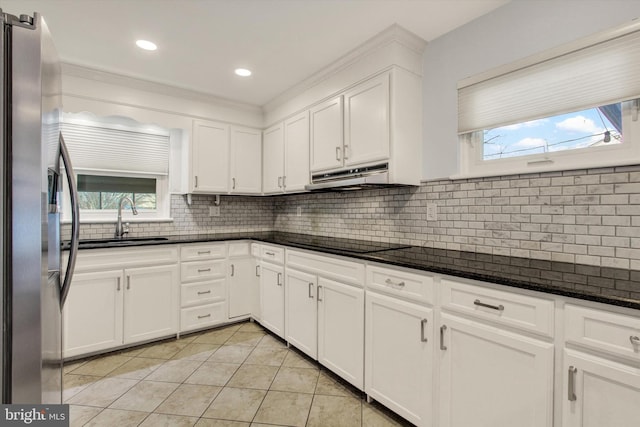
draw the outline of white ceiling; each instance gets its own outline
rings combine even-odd
[[[250,104],[261,106],[396,22],[428,41],[468,22],[508,2],[508,0],[0,0],[0,8],[11,14],[32,14],[35,10],[44,16],[54,37],[61,59],[65,62],[175,86]],[[149,39],[160,47],[154,52],[144,52],[134,45],[136,39]],[[243,67],[253,69],[254,75],[244,79],[233,75],[233,69]]]

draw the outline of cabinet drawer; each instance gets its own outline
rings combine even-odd
[[[110,268],[121,268],[174,263],[178,261],[178,245],[158,245],[160,246],[119,248],[112,248],[81,250],[78,252],[78,256],[75,271],[101,271]],[[65,258],[68,258],[68,252],[65,252]]]
[[[205,282],[200,282],[188,284],[183,284],[181,287],[181,306],[184,307],[212,303],[218,301],[222,301],[226,299],[225,284],[226,283],[224,278]]]
[[[192,244],[182,246],[181,249],[180,256],[182,261],[226,258],[226,245],[222,243]]]
[[[273,246],[261,245],[260,254],[261,258],[268,261],[281,264],[284,262],[284,248],[280,247]]]
[[[486,287],[479,283],[478,285],[463,283],[443,278],[441,283],[442,293],[442,307],[447,309],[515,328],[544,335],[549,337],[553,337],[554,301]]]
[[[287,250],[287,267],[291,267],[297,269],[317,274],[323,277],[334,279],[340,282],[354,284],[361,287],[364,285],[364,264],[350,261],[344,259],[293,250]]]
[[[565,337],[568,343],[577,344],[594,350],[628,358],[633,360],[640,361],[640,318],[632,316],[571,305],[565,305]]]
[[[247,242],[231,242],[228,246],[228,257],[244,257],[249,256],[250,252],[250,244]]]
[[[190,308],[183,308],[181,311],[181,332],[205,327],[221,323],[226,321],[226,302],[221,302]]]
[[[209,260],[207,261],[201,261],[185,262],[181,263],[181,281],[184,282],[204,280],[208,279],[225,277],[226,273],[226,260]]]
[[[418,302],[434,303],[434,285],[432,276],[425,274],[418,274],[406,271],[370,265],[366,267],[367,289],[398,296]]]

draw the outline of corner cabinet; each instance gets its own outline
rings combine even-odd
[[[194,120],[192,133],[190,167],[189,192],[199,194],[261,194],[262,190],[261,180],[262,152],[261,132],[255,129],[208,121]]]

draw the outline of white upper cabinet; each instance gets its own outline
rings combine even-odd
[[[351,87],[337,96],[311,107],[310,122],[311,169],[312,174],[335,172],[353,168],[370,166],[388,163],[389,183],[419,185],[421,173],[421,151],[422,147],[420,79],[416,75],[401,69],[395,68],[390,71],[377,75]]]
[[[289,119],[284,122],[284,130],[285,142],[283,187],[286,192],[295,192],[304,191],[306,185],[310,182],[309,167],[309,114],[307,110]]]
[[[255,129],[231,126],[231,176],[231,185],[230,192],[236,194],[260,194],[262,190],[261,179],[262,157],[261,132]]]
[[[191,149],[191,156],[190,193],[219,194],[260,194],[262,190],[261,185],[262,152],[261,145],[261,132],[255,129],[232,126],[220,123],[206,121],[194,120]]]
[[[361,164],[385,160],[389,158],[389,74],[384,74],[367,81],[346,92],[344,96],[344,140],[343,157],[345,166],[353,166]]]
[[[304,111],[264,131],[263,135],[264,145],[263,174],[263,193],[272,194],[287,192],[300,192],[305,190],[305,186],[309,183],[309,111]]]
[[[220,123],[200,121],[195,120],[193,125],[191,160],[190,192],[197,193],[226,193],[229,185],[228,181],[229,175],[229,125]]]
[[[343,96],[339,96],[317,105],[312,108],[310,113],[311,119],[311,172],[324,170],[328,170],[340,168],[343,164]]]
[[[263,148],[264,152],[263,161],[263,192],[266,194],[281,193],[283,190],[282,180],[284,169],[284,123],[279,123],[263,132]]]

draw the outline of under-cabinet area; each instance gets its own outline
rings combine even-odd
[[[77,272],[64,313],[64,357],[70,360],[167,338],[187,336],[245,320],[252,319],[284,343],[367,397],[408,422],[421,427],[516,426],[578,426],[601,425],[626,427],[634,424],[640,414],[640,325],[636,310],[351,257],[251,240],[234,240],[83,250],[78,259]]]

